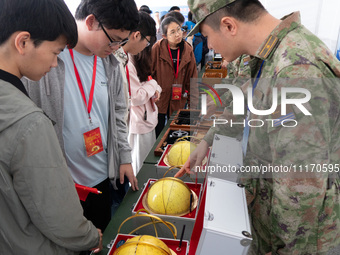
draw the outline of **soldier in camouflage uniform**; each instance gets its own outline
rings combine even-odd
[[[251,127],[244,165],[271,166],[290,166],[293,170],[287,173],[275,172],[268,175],[261,174],[245,181],[247,190],[253,195],[248,208],[251,215],[253,238],[257,247],[254,254],[324,254],[340,243],[340,182],[338,173],[334,174],[330,169],[337,170],[340,162],[340,88],[338,78],[340,74],[340,65],[336,58],[318,38],[301,25],[299,13],[292,13],[279,20],[270,15],[257,0],[189,0],[188,4],[198,23],[192,32],[196,34],[198,27],[208,39],[208,46],[213,48],[230,62],[242,54],[249,54],[252,58],[249,64],[252,78],[261,77],[256,84],[256,79],[250,84],[254,89],[252,100],[255,109],[269,110],[273,103],[274,89],[277,89],[278,102],[281,102],[281,88],[306,88],[312,96],[303,106],[312,115],[308,115],[294,104],[287,108],[285,113],[279,110],[268,116],[250,114],[249,119],[259,119],[265,122],[262,127]],[[213,135],[217,133],[233,136],[241,132],[240,128],[220,126],[210,129],[204,139],[177,175],[178,176],[190,171],[190,166],[199,165],[213,139]],[[326,167],[326,171],[311,171],[313,164]],[[302,97],[299,93],[287,94],[289,99]],[[280,125],[285,118],[291,127]],[[278,120],[279,125],[275,124],[264,119]],[[228,47],[223,46],[223,40],[227,40]],[[290,123],[297,123],[296,127]]]

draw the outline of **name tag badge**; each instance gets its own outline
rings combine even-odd
[[[86,152],[87,157],[90,157],[102,151],[103,151],[103,147],[101,135],[99,127],[97,127],[95,128],[83,133],[84,141]]]
[[[182,94],[182,84],[172,84],[172,100],[181,100]]]

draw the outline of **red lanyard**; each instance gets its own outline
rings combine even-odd
[[[126,65],[126,73],[128,84],[128,88],[129,92],[128,90],[129,94],[129,98],[131,98],[131,90],[130,79],[128,65]]]
[[[92,83],[89,98],[88,105],[86,99],[84,89],[81,81],[80,76],[74,61],[74,56],[73,51],[74,50],[70,49],[69,50],[72,60],[77,81],[79,89],[86,107],[87,109],[88,114],[90,122],[91,122],[91,118],[90,114],[92,107],[93,98],[94,92],[95,83],[96,75],[97,57],[95,54],[94,59],[93,70]]]
[[[175,80],[176,79],[178,78],[179,68],[179,62],[180,50],[178,47],[177,58],[177,68],[176,73],[174,69]],[[168,48],[170,56],[172,62],[173,64],[173,60],[169,44],[168,43]]]
[[[125,65],[126,69],[126,73],[128,84],[128,88],[129,98],[131,98],[131,90],[130,79],[128,65],[129,60],[129,56],[127,52],[123,49],[125,54],[126,54],[127,58],[126,67]]]

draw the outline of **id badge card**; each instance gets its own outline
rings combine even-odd
[[[87,157],[90,157],[94,155],[99,153],[99,152],[103,151],[103,145],[101,136],[100,129],[99,125],[94,123],[94,124],[88,126],[82,129],[84,130],[83,134],[85,149]]]
[[[182,94],[182,84],[172,84],[172,100],[181,100]]]

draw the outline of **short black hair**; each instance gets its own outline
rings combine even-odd
[[[0,22],[1,26],[0,41],[0,45],[7,41],[14,32],[21,31],[25,31],[29,32],[34,43],[35,47],[37,47],[44,41],[55,41],[60,36],[65,36],[68,45],[71,49],[76,45],[78,40],[77,25],[71,13],[63,0],[0,0]]]
[[[152,10],[150,10],[150,8],[146,5],[142,5],[139,10],[139,11],[143,11],[149,14],[153,13],[152,12]]]
[[[171,16],[169,17],[167,17],[162,21],[161,26],[161,30],[163,35],[166,35],[167,33],[169,24],[173,23],[174,22],[178,24],[180,27],[181,25],[177,19]]]
[[[173,11],[168,13],[165,15],[165,19],[167,17],[173,17],[179,21],[181,25],[182,24],[185,22],[185,17],[179,12],[178,12]]]
[[[243,22],[253,22],[263,14],[267,12],[263,5],[262,5],[260,1],[256,0],[239,0],[227,5],[214,13],[210,15],[205,19],[204,24],[208,25],[215,30],[219,30],[220,26],[220,22],[223,17],[228,16],[233,17]]]
[[[92,14],[100,21],[102,25],[109,29],[118,29],[131,31],[137,27],[139,21],[138,10],[136,4],[133,0],[82,0],[76,10],[75,16],[76,20],[84,20],[88,15]]]
[[[169,10],[169,12],[174,11],[180,11],[180,8],[177,6],[172,6]]]
[[[188,21],[193,21],[193,16],[191,11],[189,11],[188,14]]]

